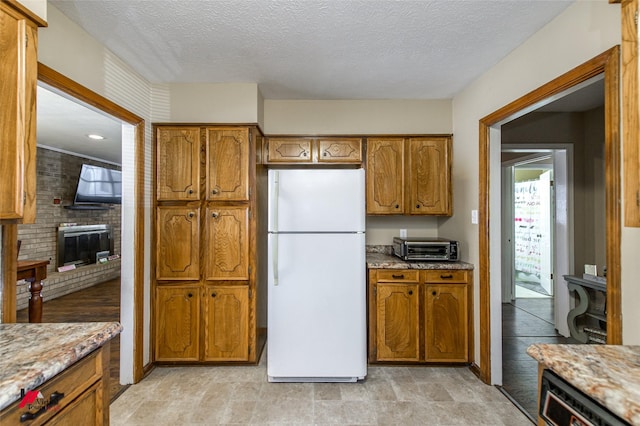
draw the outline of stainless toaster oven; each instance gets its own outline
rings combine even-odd
[[[441,238],[411,237],[394,237],[393,242],[393,248],[395,256],[407,261],[459,261],[459,245],[457,241]]]

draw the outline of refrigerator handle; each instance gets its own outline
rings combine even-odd
[[[272,234],[272,250],[271,257],[272,261],[273,277],[274,286],[278,286],[278,234]]]
[[[271,199],[271,222],[270,230],[273,232],[278,232],[278,212],[279,190],[279,171],[274,169],[273,174],[273,181]]]

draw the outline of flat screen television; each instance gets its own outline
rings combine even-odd
[[[83,164],[80,174],[74,201],[74,205],[117,204],[121,204],[122,194],[122,175],[121,171],[115,170],[93,165]]]

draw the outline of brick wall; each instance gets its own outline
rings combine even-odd
[[[46,301],[120,276],[120,261],[116,260],[106,264],[80,266],[75,271],[57,272],[57,228],[60,223],[76,223],[80,225],[109,224],[113,226],[114,250],[116,254],[120,254],[121,214],[121,205],[115,205],[110,210],[72,210],[63,208],[72,204],[82,163],[120,169],[120,167],[39,147],[37,151],[37,218],[35,224],[18,225],[18,239],[22,241],[19,260],[50,260],[42,294]],[[18,285],[17,294],[17,308],[22,309],[28,305],[29,293],[26,285]],[[61,198],[61,205],[54,204],[54,198]]]

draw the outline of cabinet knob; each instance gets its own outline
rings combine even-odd
[[[195,215],[195,213],[193,212],[189,212],[188,216],[191,218],[193,218]]]
[[[399,208],[399,204],[396,204],[395,207],[397,210]]]
[[[452,273],[447,275],[440,275],[440,278],[443,279],[452,279],[453,277]]]
[[[325,157],[329,155],[328,154],[326,151],[323,153],[323,157],[324,155]]]
[[[411,290],[409,290],[408,293],[409,295],[413,295],[413,291]]]
[[[217,212],[212,212],[211,215],[213,218],[217,218],[219,217],[219,213]]]
[[[420,205],[418,204],[416,204],[416,208],[420,208]]]
[[[404,278],[404,274],[398,274],[400,275],[392,274],[392,278],[397,279],[402,279]]]
[[[211,295],[212,298],[216,297],[216,293],[214,291]]]
[[[437,292],[436,291],[432,291],[432,295],[435,296],[436,296]]]
[[[305,157],[309,156],[308,155],[308,154],[305,150],[303,153],[304,158]]]
[[[211,193],[215,195],[216,194],[218,194],[219,190],[215,188],[211,190]]]
[[[188,293],[188,297],[190,298],[194,296],[193,295],[192,293]]]
[[[193,194],[194,193],[193,189],[189,189],[188,192],[188,194]]]

